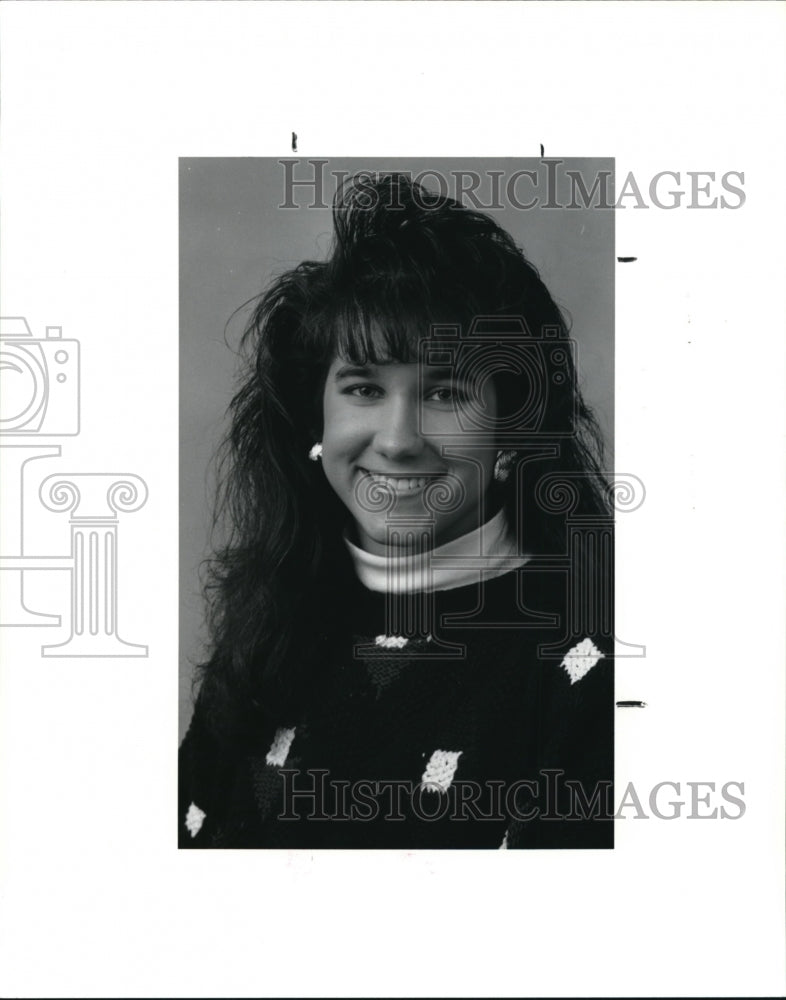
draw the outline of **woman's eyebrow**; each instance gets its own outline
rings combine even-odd
[[[430,384],[437,382],[448,382],[455,386],[466,386],[471,382],[466,373],[457,373],[455,369],[449,366],[443,367],[438,367],[424,366],[422,373],[422,382]]]
[[[370,366],[363,366],[350,365],[344,366],[337,370],[334,377],[337,380],[350,377],[354,378],[361,377],[372,377],[374,373],[374,369]]]

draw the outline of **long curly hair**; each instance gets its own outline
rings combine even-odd
[[[471,331],[466,350],[476,350],[490,336],[527,346],[527,365],[501,363],[495,377],[501,425],[511,427],[511,416],[527,413],[531,426],[517,428],[522,441],[545,446],[539,460],[523,462],[504,483],[495,483],[495,505],[505,506],[510,524],[520,526],[523,547],[532,554],[560,550],[564,545],[564,518],[536,500],[536,482],[553,473],[568,474],[574,493],[573,513],[609,515],[608,486],[601,471],[602,441],[595,419],[581,398],[565,320],[538,274],[509,235],[487,216],[424,189],[400,173],[354,178],[338,191],[333,207],[334,239],[326,261],[306,261],[276,279],[256,301],[241,342],[243,365],[238,390],[229,407],[231,423],[219,460],[216,521],[225,527],[225,541],[210,564],[207,591],[211,656],[198,669],[200,703],[216,735],[238,742],[263,725],[294,720],[320,665],[348,622],[341,598],[354,574],[341,534],[349,515],[308,453],[322,433],[322,400],[327,369],[338,355],[358,365],[418,361],[420,344],[436,324]]]

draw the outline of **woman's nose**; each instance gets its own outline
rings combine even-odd
[[[414,457],[420,453],[425,445],[419,430],[417,403],[404,398],[391,400],[389,405],[381,409],[379,426],[376,431],[374,444],[378,453],[391,461]]]

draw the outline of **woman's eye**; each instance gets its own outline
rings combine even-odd
[[[463,398],[462,393],[456,387],[450,386],[440,386],[432,389],[426,396],[427,400],[442,403],[451,403],[459,401]]]
[[[378,387],[368,384],[359,384],[347,387],[344,391],[344,394],[354,396],[363,399],[372,399],[377,398],[381,395],[381,391]]]

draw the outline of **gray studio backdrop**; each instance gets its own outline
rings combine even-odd
[[[335,173],[390,170],[410,172],[429,188],[455,196],[457,185],[464,193],[461,200],[470,208],[474,197],[512,235],[538,270],[571,324],[571,336],[577,341],[580,378],[587,401],[593,406],[606,439],[608,469],[613,468],[614,308],[614,210],[601,206],[602,190],[591,196],[596,178],[614,169],[612,159],[567,159],[558,164],[531,159],[348,159],[300,157],[278,159],[236,158],[189,158],[180,160],[180,738],[191,717],[193,665],[206,653],[199,566],[209,553],[212,493],[211,460],[225,428],[224,414],[232,393],[238,342],[250,309],[235,310],[265,288],[271,278],[306,259],[321,259],[327,254],[332,228],[329,208],[311,207],[315,202],[329,204],[335,189]],[[322,192],[312,184],[289,186],[286,179],[323,181]],[[566,171],[580,172],[587,198]],[[472,193],[473,174],[482,180]],[[609,200],[613,205],[613,183],[609,181]]]

